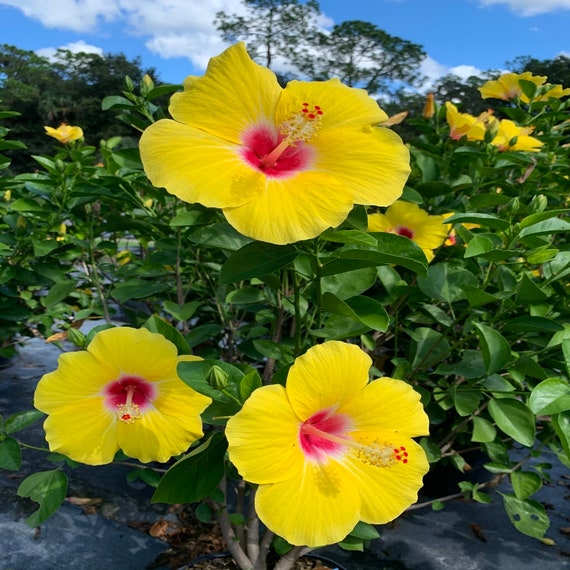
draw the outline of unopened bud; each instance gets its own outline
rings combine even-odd
[[[86,335],[77,329],[70,327],[67,331],[67,340],[79,348],[85,347],[86,341]]]
[[[435,113],[435,108],[434,97],[433,93],[427,93],[426,99],[422,114],[422,118],[429,119],[433,117]]]
[[[532,213],[536,213],[544,211],[547,207],[548,203],[547,197],[541,194],[538,194],[533,197],[529,205],[529,209]]]
[[[213,365],[210,369],[207,375],[207,380],[210,385],[214,388],[218,390],[223,390],[227,388],[229,376],[223,369],[216,365]]]
[[[517,213],[519,211],[520,207],[520,200],[518,197],[514,197],[507,203],[506,208],[509,213],[513,215]]]

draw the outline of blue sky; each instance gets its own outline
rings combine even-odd
[[[212,23],[217,10],[236,13],[241,8],[239,0],[0,0],[0,42],[48,55],[60,47],[78,51],[101,53],[123,52],[129,57],[141,56],[143,67],[154,67],[162,81],[180,83],[186,75],[202,73],[209,58],[225,49]],[[320,0],[324,28],[349,20],[363,20],[373,23],[390,34],[422,45],[428,55],[423,65],[423,74],[434,79],[452,71],[461,76],[477,74],[479,70],[506,69],[505,63],[518,56],[529,55],[539,59],[552,59],[561,54],[570,55],[570,0]]]

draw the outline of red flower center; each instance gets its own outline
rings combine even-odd
[[[324,409],[314,414],[301,424],[299,435],[300,443],[302,449],[306,457],[318,461],[322,461],[331,456],[337,455],[346,449],[350,442],[346,435],[350,427],[351,422],[348,417],[340,414],[335,414],[333,409]],[[346,445],[342,443],[342,439],[346,439]]]
[[[405,237],[409,239],[413,239],[414,235],[414,232],[408,228],[400,226],[396,229],[396,233],[401,236]]]
[[[142,411],[149,407],[156,396],[156,388],[149,382],[142,378],[136,376],[126,375],[107,385],[104,390],[105,404],[106,407],[116,413],[119,419],[127,423],[131,423],[140,417]]]
[[[249,166],[262,172],[270,178],[283,178],[293,175],[310,167],[314,159],[314,149],[306,143],[314,137],[319,127],[320,117],[324,114],[319,106],[310,107],[308,103],[303,103],[301,111],[283,122],[278,130],[271,125],[265,124],[256,125],[245,132],[242,137],[243,145],[241,152],[242,157]]]

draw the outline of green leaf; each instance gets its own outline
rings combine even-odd
[[[333,275],[329,274],[321,278],[321,289],[323,293],[328,292],[332,293],[341,299],[345,300],[351,297],[362,294],[373,286],[376,282],[377,274],[375,267],[366,267],[364,268],[359,268]]]
[[[529,236],[548,235],[562,232],[567,233],[570,229],[570,223],[562,219],[556,218],[552,218],[524,227],[520,232],[518,237],[522,239]]]
[[[163,305],[164,309],[169,313],[176,319],[180,321],[188,321],[194,314],[198,307],[203,303],[199,300],[191,301],[182,305],[172,302],[168,300],[164,300]]]
[[[51,253],[60,247],[60,243],[55,240],[49,240],[45,239],[39,240],[32,237],[32,242],[34,257],[42,257]]]
[[[567,215],[570,213],[570,210],[566,209],[553,209],[535,213],[528,216],[522,219],[519,224],[520,228],[523,229],[529,226],[531,226],[537,223],[550,218]]]
[[[369,234],[376,239],[377,245],[375,249],[369,249],[349,247],[343,248],[334,253],[340,260],[356,260],[366,262],[372,266],[376,266],[390,264],[400,265],[409,269],[420,275],[426,275],[427,265],[427,260],[421,248],[413,241],[405,237],[384,232],[372,232]]]
[[[452,392],[453,393],[454,405],[459,415],[464,417],[472,414],[477,408],[482,398],[482,396],[480,392],[476,390],[462,389],[462,386],[454,386]]]
[[[40,525],[52,515],[61,505],[65,499],[67,493],[68,483],[66,475],[61,470],[52,470],[32,474],[24,479],[19,486],[17,490],[18,496],[29,498],[40,505],[39,509],[29,516],[25,521],[29,526],[35,527]]]
[[[533,304],[538,304],[544,302],[549,296],[531,280],[527,275],[523,274],[518,285],[517,289],[516,302],[522,305]]]
[[[20,469],[22,459],[20,445],[14,438],[9,437],[0,442],[0,469],[3,469],[16,471]]]
[[[75,281],[67,280],[54,284],[50,289],[45,299],[45,303],[48,308],[64,300],[75,290],[77,285]]]
[[[499,230],[504,230],[510,227],[509,222],[491,214],[477,213],[458,213],[446,218],[445,222],[449,224],[462,223],[473,223],[478,224],[484,227],[488,227]]]
[[[372,540],[376,539],[380,537],[380,535],[376,528],[372,525],[361,521],[359,521],[354,528],[349,534],[355,538],[363,540]]]
[[[511,495],[503,494],[503,500],[505,509],[513,525],[523,534],[539,539],[543,538],[550,525],[549,519],[543,506],[536,501],[529,499],[521,500]]]
[[[446,338],[439,332],[427,327],[420,327],[412,331],[407,332],[413,340],[410,347],[410,351],[412,363],[412,369],[420,365],[424,370],[437,363],[445,357],[450,352],[450,347]]]
[[[473,257],[495,250],[495,245],[493,241],[488,237],[483,235],[475,235],[469,242],[466,247],[464,257],[467,258]]]
[[[321,307],[325,311],[340,315],[354,320],[363,325],[371,329],[383,332],[387,329],[389,322],[389,318],[385,310],[380,303],[370,298],[363,296],[356,296],[343,301],[333,294],[328,292],[323,294]]]
[[[164,291],[168,288],[168,285],[160,282],[135,278],[116,285],[112,290],[112,294],[119,302],[124,303],[132,299],[147,298]]]
[[[227,295],[225,301],[229,304],[245,304],[260,303],[267,299],[266,293],[261,289],[257,287],[241,287],[243,288],[231,291]]]
[[[246,245],[231,255],[222,267],[220,274],[220,283],[227,283],[249,279],[256,277],[260,277],[288,266],[295,258],[297,254],[296,248],[290,245],[281,246],[262,242],[253,242]]]
[[[516,441],[528,447],[532,447],[535,441],[536,428],[534,415],[530,409],[523,403],[518,400],[510,398],[504,398],[502,399],[491,399],[489,403],[489,412],[496,424],[503,432],[511,437]]]
[[[516,317],[508,320],[502,330],[525,332],[541,332],[554,333],[565,329],[563,326],[552,320],[544,317],[536,316],[525,316],[521,317]]]
[[[462,267],[451,263],[438,263],[429,267],[427,277],[418,277],[418,285],[421,291],[430,298],[446,302],[450,304],[454,302],[465,298],[464,285],[478,286],[478,279],[470,272]]]
[[[244,236],[238,232],[226,222],[220,222],[199,229],[191,234],[189,238],[192,242],[210,247],[214,247],[231,251],[237,251],[253,240]]]
[[[361,245],[369,247],[375,247],[378,241],[371,235],[368,232],[355,230],[327,230],[320,235],[319,239],[326,241],[338,243],[357,245]]]
[[[570,460],[570,412],[562,412],[558,414],[553,415],[551,419],[552,421],[552,425],[554,428],[568,459]]]
[[[183,355],[191,352],[188,344],[180,332],[167,322],[156,315],[152,315],[142,326],[152,332],[160,334],[176,346],[179,354]]]
[[[39,214],[46,213],[46,208],[35,200],[24,198],[19,198],[10,204],[10,209],[16,212],[33,212]]]
[[[512,472],[510,477],[514,492],[517,499],[522,500],[527,499],[542,487],[542,478],[537,473],[517,470]]]
[[[162,478],[151,499],[153,503],[160,502],[169,504],[184,503],[193,503],[205,498],[215,490],[224,475],[224,458],[228,443],[222,433],[214,433],[208,440],[187,454],[170,468]]]
[[[474,323],[479,338],[480,346],[488,375],[490,375],[500,370],[512,359],[510,345],[506,339],[497,331],[484,324],[478,323]]]
[[[251,370],[250,372],[246,373],[242,379],[239,384],[239,390],[240,400],[243,402],[258,388],[262,386],[262,380],[259,374],[256,370]]]
[[[559,378],[550,378],[543,381],[533,389],[529,399],[529,406],[533,413],[537,415],[550,415],[570,410],[570,384],[566,381]]]
[[[481,443],[494,441],[496,434],[496,430],[492,423],[486,419],[476,415],[473,419],[473,431],[471,441]]]
[[[37,410],[27,410],[14,414],[7,419],[5,423],[4,430],[6,434],[13,434],[31,425],[41,418],[45,417],[44,413]]]

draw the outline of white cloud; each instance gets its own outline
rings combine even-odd
[[[438,80],[447,75],[452,74],[457,76],[462,79],[466,79],[472,76],[481,76],[483,72],[479,68],[469,65],[447,66],[438,62],[428,55],[422,62],[420,66],[420,74],[426,78],[425,82],[419,90],[422,93],[429,91]]]
[[[47,2],[43,0],[0,0],[0,4],[13,7],[19,9],[25,16],[38,21],[47,28],[51,28],[71,30],[78,32],[87,32],[96,29],[100,22],[109,22],[121,17],[120,0],[101,2],[101,0],[51,0]]]
[[[487,6],[499,4],[506,4],[510,9],[514,13],[521,16],[526,17],[553,12],[557,10],[570,10],[570,0],[479,0],[480,4]]]
[[[56,53],[58,49],[67,50],[74,54],[81,53],[95,54],[103,57],[103,48],[88,44],[82,40],[79,41],[70,43],[56,47],[47,47],[39,49],[36,52],[38,55],[52,60],[56,59]]]

